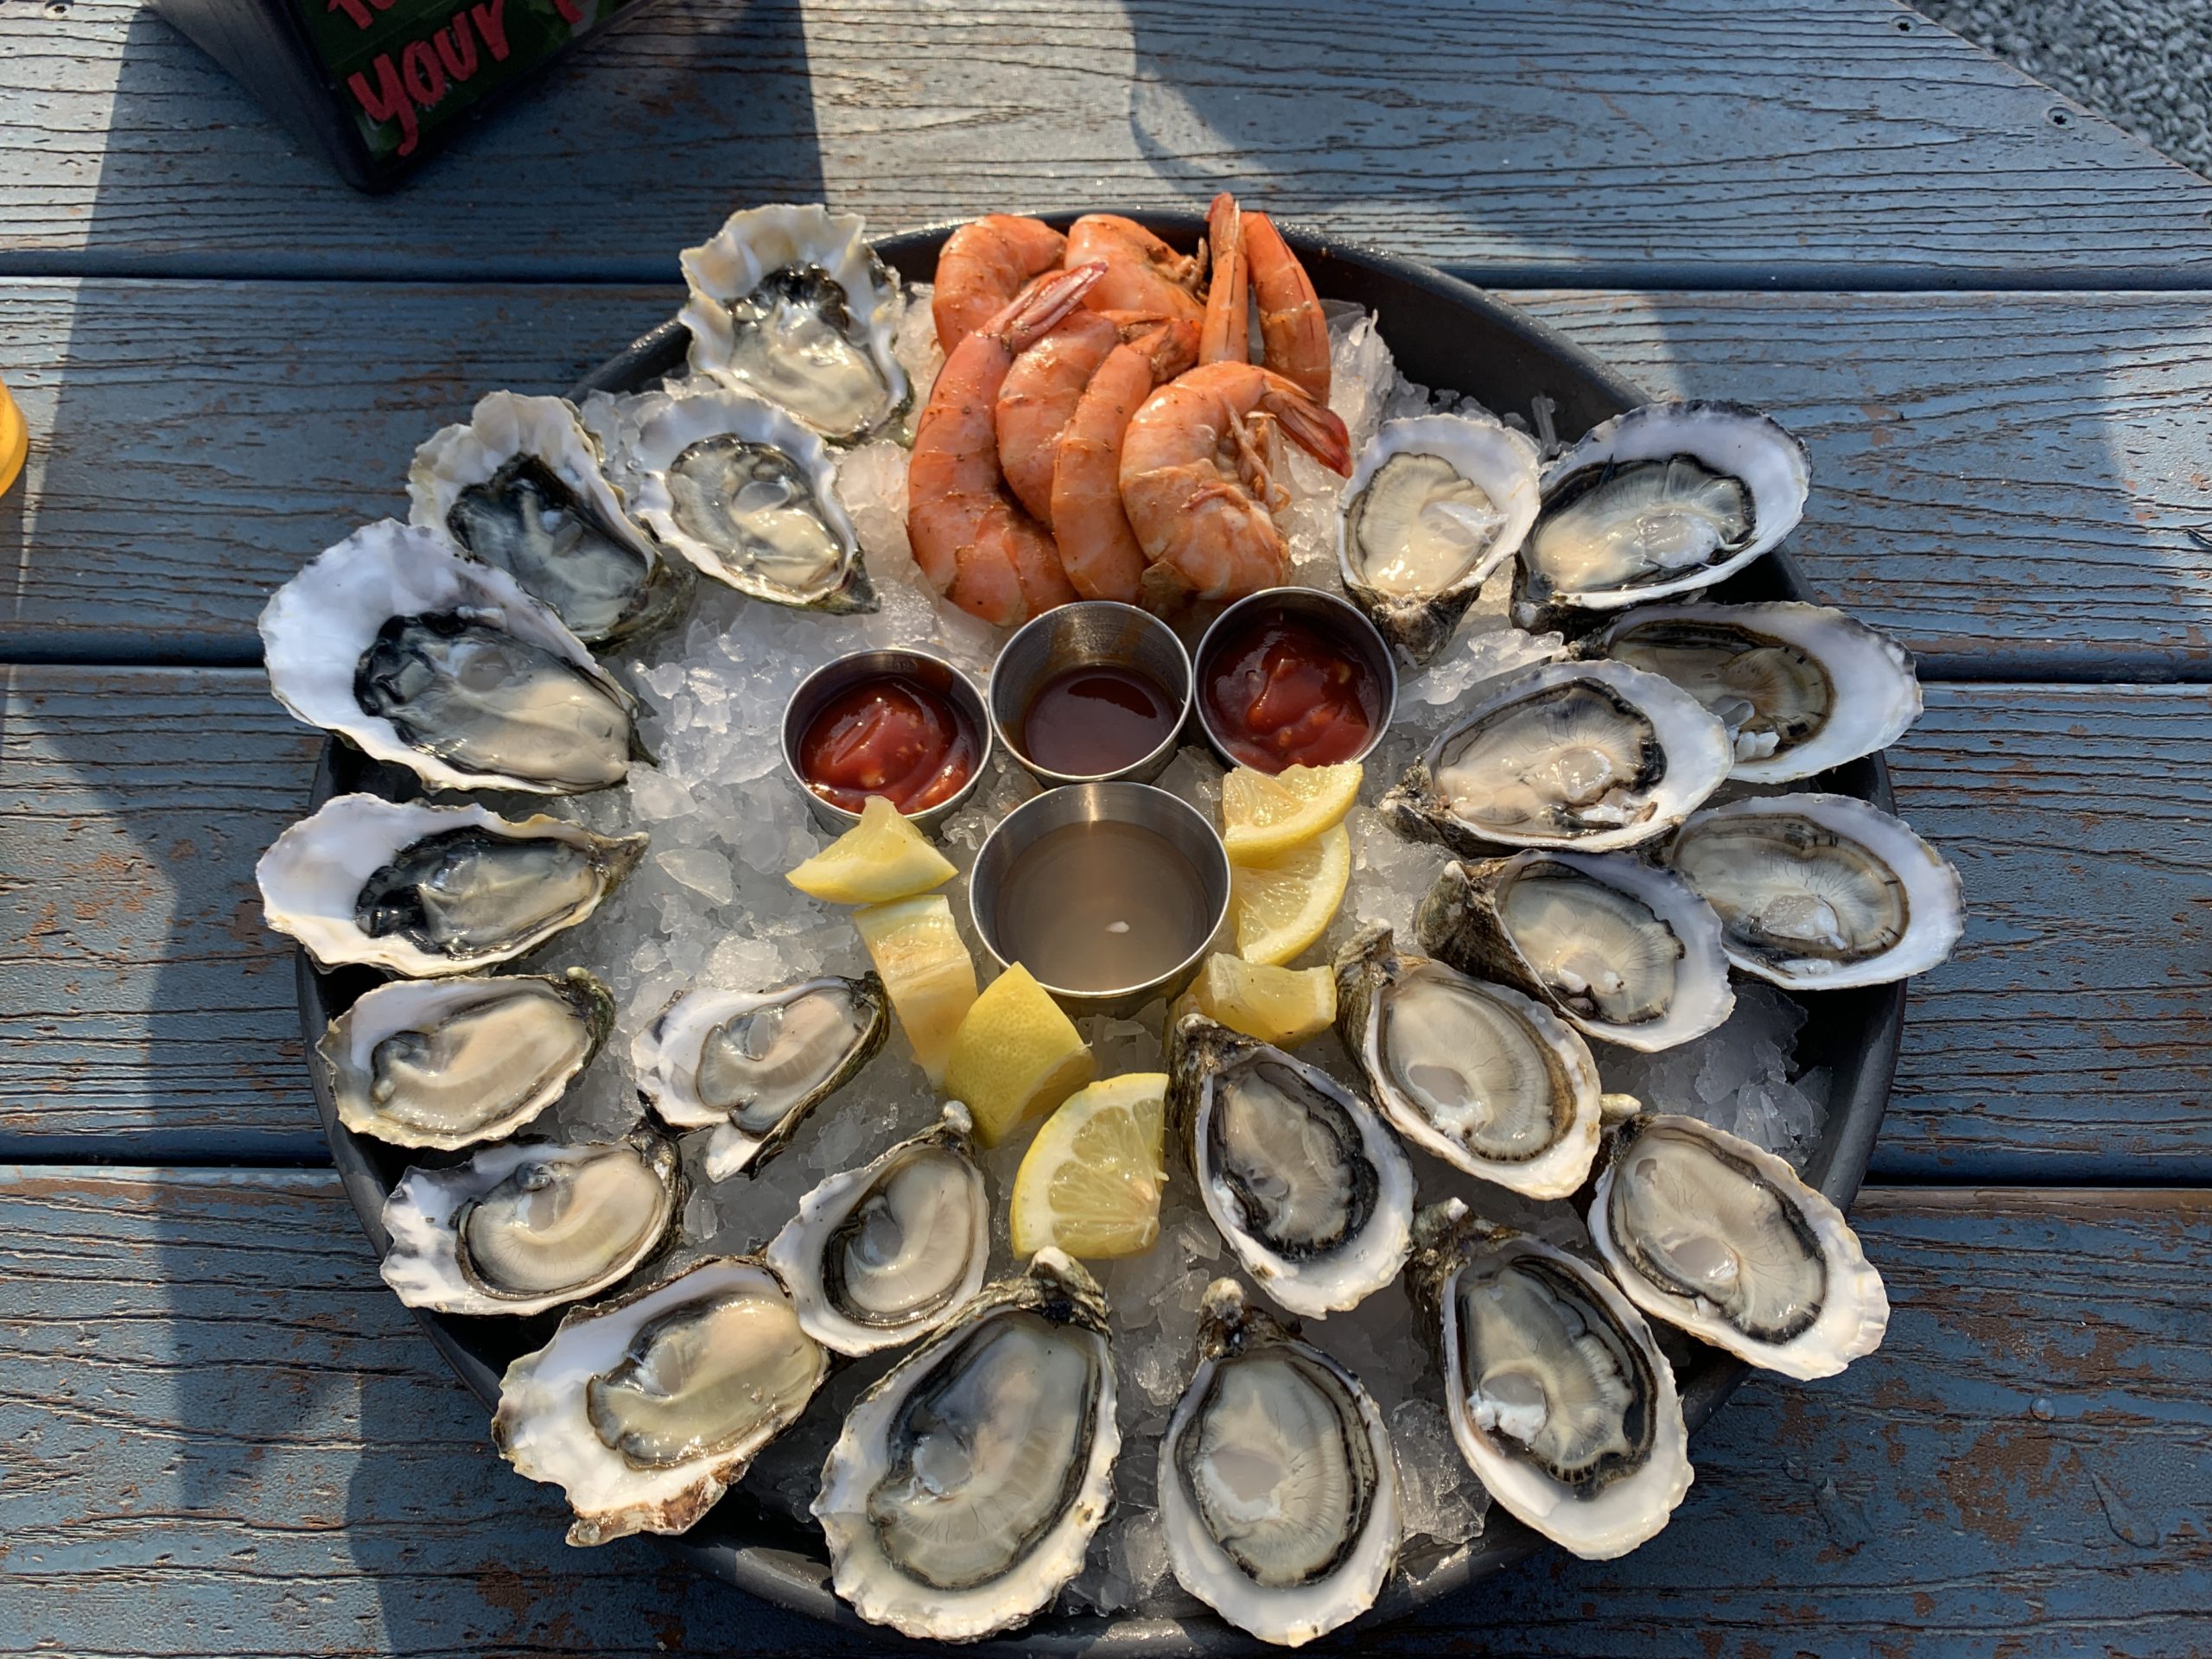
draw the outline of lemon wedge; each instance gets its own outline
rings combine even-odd
[[[1223,781],[1224,844],[1232,863],[1268,863],[1283,857],[1340,823],[1355,804],[1363,777],[1363,766],[1353,762],[1319,767],[1295,766],[1273,776],[1243,766],[1230,772]]]
[[[978,998],[974,963],[955,926],[949,901],[942,895],[927,895],[872,906],[855,912],[855,921],[918,1060],[934,1083],[942,1080],[960,1023]]]
[[[1018,1168],[1010,1203],[1011,1245],[1019,1257],[1053,1245],[1075,1256],[1098,1259],[1135,1255],[1152,1247],[1159,1234],[1160,1197],[1165,1180],[1163,1150],[1166,1074],[1144,1071],[1096,1082],[1072,1095],[1042,1126]]]
[[[800,891],[828,902],[857,905],[881,903],[925,893],[955,875],[957,870],[886,798],[871,796],[865,803],[857,825],[788,872],[786,879]]]
[[[1238,954],[1248,963],[1274,965],[1286,963],[1322,938],[1344,898],[1351,869],[1350,836],[1341,823],[1271,863],[1236,864],[1231,868],[1231,910]]]
[[[1026,968],[1017,963],[986,988],[968,1011],[953,1040],[942,1084],[948,1096],[965,1103],[972,1116],[977,1139],[986,1147],[996,1145],[1018,1127],[1052,1110],[1094,1076],[1095,1060],[1073,1023]]]
[[[1334,1023],[1337,1007],[1336,982],[1332,969],[1325,965],[1299,969],[1246,961],[1237,957],[1217,953],[1209,957],[1191,991],[1195,1010],[1233,1030],[1270,1044],[1287,1047],[1314,1037]]]

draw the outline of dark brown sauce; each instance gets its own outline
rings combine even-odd
[[[1023,719],[1020,744],[1024,754],[1038,766],[1065,776],[1096,777],[1115,773],[1150,754],[1173,732],[1179,711],[1158,683],[1135,670],[1116,664],[1084,664],[1058,673],[1040,688]]]

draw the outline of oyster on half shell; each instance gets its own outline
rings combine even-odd
[[[705,1166],[710,1179],[723,1180],[778,1151],[812,1108],[849,1082],[883,1045],[888,1034],[888,1000],[880,978],[871,971],[857,980],[826,976],[760,993],[700,988],[680,994],[632,1039],[632,1057],[640,1090],[661,1121],[679,1129],[711,1128]]]
[[[1735,1005],[1718,917],[1681,878],[1627,854],[1585,854],[1529,849],[1501,860],[1446,863],[1418,908],[1418,941],[1428,953],[1471,975],[1493,977],[1542,999],[1585,1036],[1649,1052],[1672,1047],[1724,1024]]]
[[[1409,1141],[1471,1174],[1537,1198],[1565,1198],[1584,1184],[1599,1144],[1601,1087],[1595,1064],[1584,1040],[1544,1005],[1516,990],[1470,977],[1441,963],[1396,951],[1389,927],[1374,924],[1350,941],[1337,957],[1338,1031],[1370,1090],[1395,1128]]]
[[[613,1025],[613,1001],[604,985],[585,969],[571,968],[560,976],[469,976],[391,982],[370,989],[329,1024],[315,1048],[340,1121],[349,1129],[394,1145],[448,1150],[500,1138],[518,1130],[559,1099],[603,1045]]]
[[[680,1212],[683,1188],[674,1147],[647,1130],[621,1141],[578,1145],[519,1141],[483,1147],[463,1164],[436,1169],[410,1168],[385,1198],[381,1218],[391,1242],[379,1271],[407,1306],[474,1315],[528,1315],[602,1292],[638,1268],[666,1243]]]
[[[286,829],[256,865],[269,925],[297,939],[323,968],[356,963],[417,978],[461,974],[514,958],[590,915],[643,855],[647,836],[605,836],[550,815],[509,820],[480,805],[442,807],[359,793],[334,797],[308,818]]]
[[[549,608],[531,597],[504,569],[461,556],[442,531],[386,520],[367,526],[318,556],[272,595],[258,620],[272,693],[296,718],[346,737],[373,758],[410,769],[431,789],[515,789],[549,793],[582,793],[622,782],[632,754],[634,701]]]
[[[1693,1481],[1684,1421],[1671,1368],[1643,1317],[1602,1272],[1543,1240],[1472,1219],[1457,1198],[1424,1212],[1408,1284],[1440,1362],[1447,1418],[1464,1457],[1494,1498],[1516,1518],[1584,1559],[1608,1560],[1632,1550],[1662,1529]]]
[[[892,347],[901,303],[897,280],[867,245],[861,219],[810,204],[767,206],[734,213],[710,240],[680,255],[690,296],[678,317],[690,334],[689,365],[778,404],[832,443],[856,443],[901,415],[912,392]]]
[[[988,1266],[990,1215],[983,1175],[975,1161],[969,1112],[955,1102],[945,1106],[939,1123],[920,1135],[893,1146],[867,1165],[830,1177],[802,1197],[797,1213],[769,1244],[764,1256],[790,1286],[801,1324],[816,1339],[838,1353],[858,1356],[911,1341],[950,1316],[982,1287]]]
[[[1879,1346],[1890,1312],[1884,1285],[1840,1209],[1803,1182],[1783,1159],[1693,1117],[1656,1115],[1634,1117],[1610,1130],[1587,1217],[1592,1240],[1620,1287],[1643,1311],[1766,1370],[1802,1380],[1830,1376]]]
[[[826,1462],[812,1510],[827,1537],[835,1590],[864,1618],[918,1638],[971,1641],[1027,1621],[1082,1569],[1090,1542],[1112,1503],[1112,1471],[1120,1445],[1106,1301],[1089,1274],[1059,1250],[1039,1250],[1022,1275],[990,1285],[876,1383],[852,1409]]]
[[[1161,1524],[1176,1580],[1233,1624],[1272,1643],[1296,1647],[1339,1627],[1370,1607],[1395,1564],[1402,1533],[1395,1448],[1376,1402],[1351,1373],[1262,1309],[1248,1306],[1236,1281],[1222,1278],[1207,1287],[1201,1306],[1198,1363],[1160,1440],[1156,1478]]]
[[[650,631],[671,620],[691,591],[689,570],[668,563],[626,511],[622,497],[606,475],[598,444],[566,399],[497,391],[478,401],[467,423],[444,428],[416,450],[408,479],[412,522],[442,531],[472,557],[505,570],[588,645],[603,647]]]
[[[1316,1319],[1352,1306],[1395,1277],[1409,1249],[1414,1179],[1404,1153],[1372,1106],[1323,1071],[1275,1048],[1192,1014],[1178,1024],[1170,1074],[1169,1109],[1204,1206],[1245,1271],[1282,1307]]]
[[[751,1257],[712,1257],[617,1299],[569,1311],[547,1344],[507,1366],[491,1429],[499,1453],[526,1478],[562,1486],[575,1516],[566,1536],[571,1545],[595,1545],[638,1532],[679,1534],[696,1523],[744,1473],[753,1458],[800,1414],[828,1370],[828,1355],[801,1329],[785,1289],[772,1270]]]

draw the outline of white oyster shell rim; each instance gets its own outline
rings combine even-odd
[[[321,969],[359,963],[418,979],[466,975],[521,956],[589,915],[643,855],[647,836],[603,836],[566,819],[542,814],[518,820],[505,818],[479,804],[442,807],[359,792],[334,797],[308,817],[287,827],[257,863],[256,873],[269,925],[296,938]],[[423,950],[398,935],[371,938],[354,919],[360,888],[368,878],[414,842],[447,831],[471,827],[516,840],[551,838],[592,849],[606,864],[606,878],[584,912],[531,933],[505,948],[459,959]]]
[[[537,458],[569,489],[599,510],[607,528],[648,560],[658,559],[654,543],[635,523],[609,473],[598,440],[583,422],[576,407],[562,397],[525,395],[503,391],[488,393],[474,406],[468,421],[442,428],[416,449],[407,476],[411,523],[449,536],[448,516],[462,490],[487,481],[512,458],[526,453]]]
[[[1890,1310],[1885,1284],[1841,1210],[1800,1177],[1783,1159],[1694,1117],[1658,1113],[1638,1116],[1619,1130],[1620,1141],[1594,1184],[1586,1218],[1593,1244],[1621,1290],[1643,1312],[1764,1370],[1805,1382],[1839,1374],[1853,1360],[1876,1351],[1886,1332]],[[1814,1325],[1784,1343],[1766,1342],[1742,1332],[1700,1300],[1681,1295],[1643,1274],[1611,1231],[1609,1200],[1620,1166],[1637,1136],[1648,1128],[1675,1130],[1750,1166],[1798,1210],[1820,1244],[1827,1272],[1827,1294]]]
[[[272,695],[296,719],[348,738],[371,757],[410,770],[432,789],[512,789],[546,794],[569,793],[555,783],[499,772],[466,772],[403,741],[390,719],[363,710],[353,691],[357,667],[386,620],[393,617],[467,610],[483,613],[499,628],[573,664],[635,720],[636,701],[550,610],[529,594],[504,570],[466,556],[442,531],[387,518],[364,526],[324,551],[277,589],[261,612],[258,625]]]

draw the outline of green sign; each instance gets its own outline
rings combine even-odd
[[[334,80],[342,89],[372,156],[380,160],[412,155],[428,130],[449,123],[484,97],[513,82],[631,3],[634,0],[296,0],[310,39]]]

